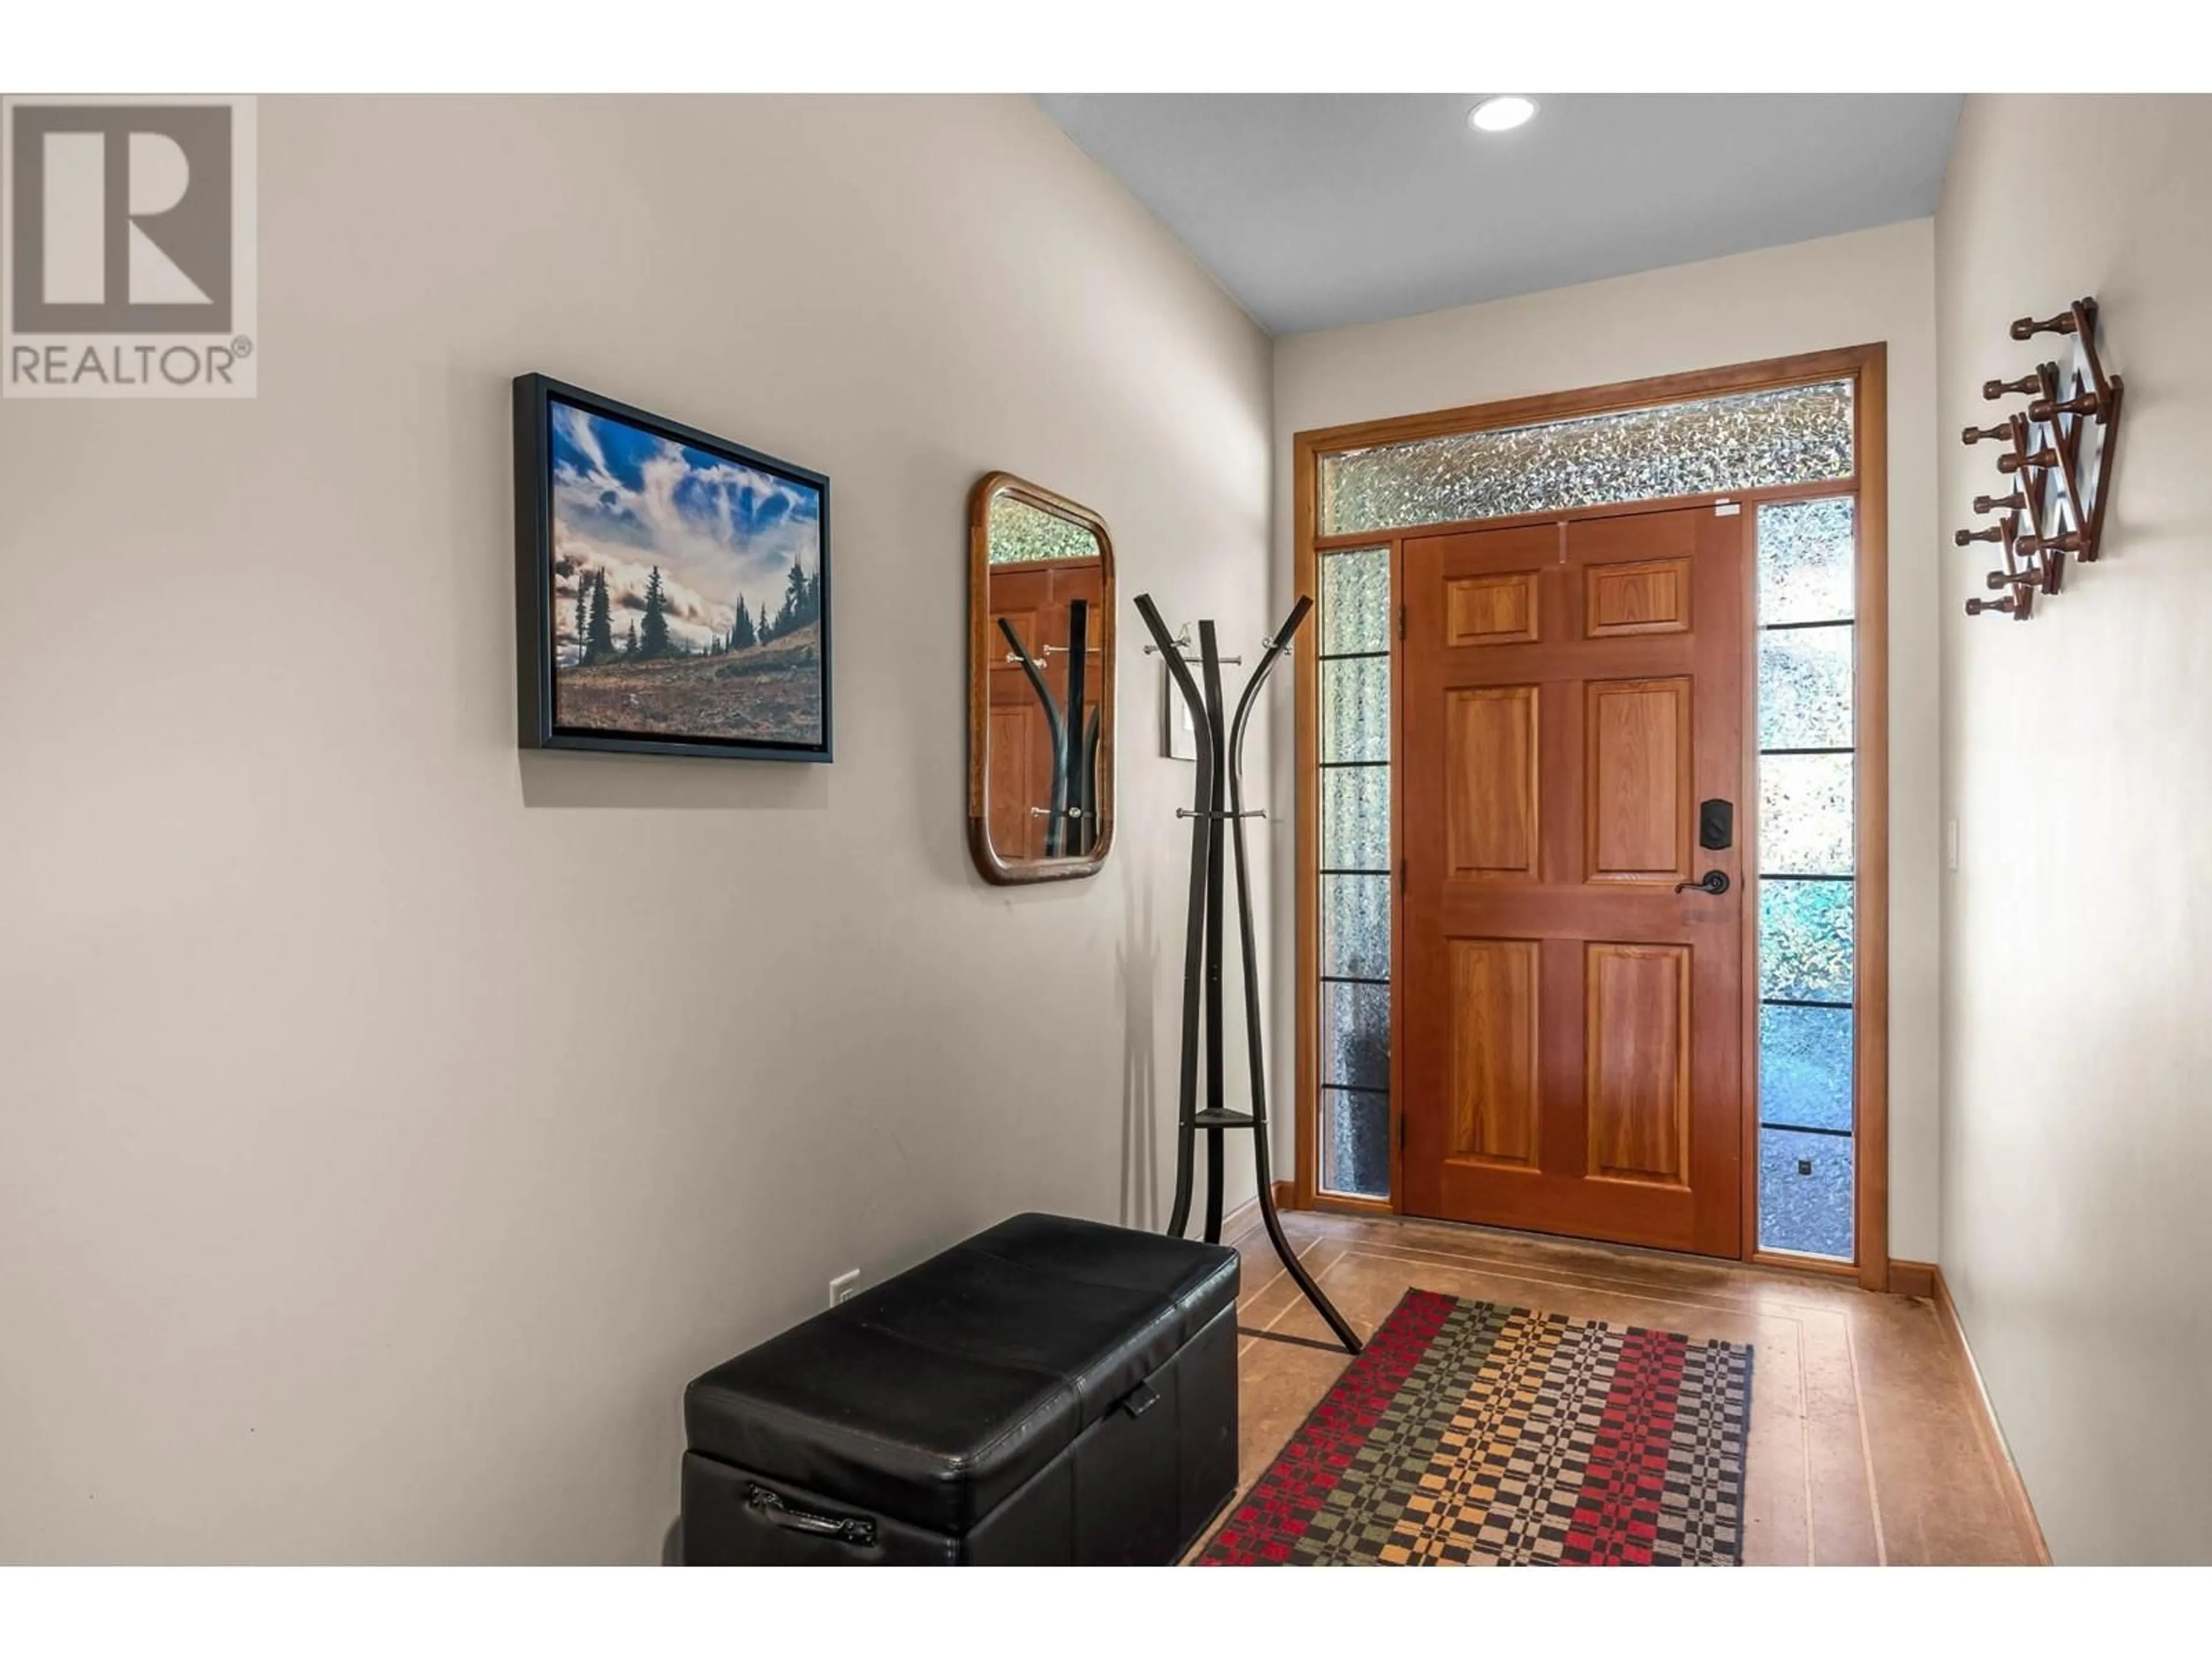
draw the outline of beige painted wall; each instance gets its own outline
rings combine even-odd
[[[1979,383],[2025,372],[2049,351],[2009,341],[2007,323],[2095,294],[2110,365],[2129,386],[2102,562],[2069,572],[2066,591],[2023,625],[1960,612],[1988,561],[1951,550],[1948,538],[1996,477],[1988,450],[1942,446],[1945,806],[1958,821],[1961,860],[1946,894],[1942,1267],[2055,1558],[2071,1562],[2212,1561],[2212,1437],[2199,1408],[2212,1368],[2212,1303],[2202,1272],[2212,1252],[2212,1022],[2206,1018],[2207,940],[2212,940],[2212,563],[2205,530],[2212,501],[2212,99],[1972,98],[1965,112],[1937,220],[1944,432],[1990,419]]]
[[[1937,1239],[1936,1015],[1938,855],[1936,573],[1924,554],[1935,504],[1933,227],[1922,221],[1403,319],[1283,338],[1275,350],[1277,594],[1288,593],[1291,572],[1289,443],[1297,430],[1877,341],[1888,343],[1892,665],[1891,1255],[1909,1260],[1932,1258]],[[1279,1025],[1289,1030],[1292,994],[1288,926],[1279,929]]]
[[[1151,586],[1172,620],[1213,614],[1231,637],[1257,638],[1268,605],[1269,343],[1154,222],[1026,100],[264,101],[260,114],[262,395],[252,403],[0,404],[0,1559],[650,1561],[676,1509],[679,1389],[694,1373],[819,1306],[830,1274],[857,1264],[874,1278],[1020,1207],[1155,1222],[1173,1077],[1188,765],[1158,758],[1157,664],[1141,655],[1127,598]],[[833,477],[839,755],[829,768],[517,754],[514,739],[508,377],[539,368],[826,471]],[[1121,556],[1120,839],[1100,878],[1019,891],[986,888],[964,848],[964,493],[992,467],[1023,473],[1099,509]]]

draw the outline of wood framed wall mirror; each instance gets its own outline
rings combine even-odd
[[[1088,508],[1007,473],[994,471],[977,481],[969,501],[969,841],[975,864],[987,880],[1002,884],[1079,878],[1096,873],[1108,855],[1113,830],[1115,576],[1111,544],[1103,520]]]

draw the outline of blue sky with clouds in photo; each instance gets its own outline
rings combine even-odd
[[[755,613],[779,607],[793,558],[811,576],[819,568],[820,498],[806,485],[688,447],[556,400],[552,404],[555,603],[564,654],[574,648],[573,613],[578,583],[594,569],[605,574],[617,640],[642,608],[647,580],[656,564],[663,573],[672,635],[696,649],[730,630],[740,597]]]

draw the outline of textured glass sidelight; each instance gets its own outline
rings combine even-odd
[[[1324,874],[1321,877],[1321,972],[1323,975],[1388,981],[1389,975],[1389,877],[1386,874]]]
[[[1848,496],[1764,504],[1759,509],[1759,619],[1762,626],[1848,621],[1855,615],[1855,501]]]
[[[1764,629],[1759,636],[1758,663],[1759,739],[1762,749],[1851,747],[1854,741],[1854,629],[1846,625]]]
[[[1322,1153],[1320,1185],[1333,1193],[1380,1199],[1389,1197],[1389,1127],[1390,1102],[1385,1095],[1324,1089],[1322,1095]]]
[[[1322,561],[1322,592],[1320,596],[1320,651],[1326,655],[1389,649],[1390,598],[1388,548],[1376,548],[1325,555]]]
[[[1850,1006],[1853,1000],[1854,933],[1854,884],[1849,880],[1762,880],[1759,895],[1759,979],[1761,998]]]
[[[1320,947],[1320,1185],[1325,1191],[1377,1198],[1389,1197],[1391,844],[1390,802],[1391,590],[1389,550],[1366,549],[1322,556],[1319,573]]]
[[[1786,1127],[1850,1133],[1853,1128],[1853,1060],[1854,1012],[1849,1008],[1769,1005],[1760,1008],[1759,1095],[1761,1123]]]
[[[1846,380],[1729,396],[1511,428],[1449,434],[1324,456],[1319,468],[1320,533],[1336,535],[1849,477],[1854,471],[1852,384]]]
[[[1756,842],[1759,856],[1759,1241],[1760,1248],[1850,1260],[1854,1249],[1856,794],[1855,791],[1855,501],[1839,497],[1761,505],[1757,519],[1759,802]]]
[[[1321,661],[1322,755],[1328,762],[1387,762],[1389,757],[1389,660],[1382,656],[1356,656]]]
[[[1759,861],[1764,874],[1840,875],[1852,872],[1854,852],[1853,756],[1850,753],[1769,754],[1760,757]]]
[[[1390,995],[1388,985],[1325,981],[1321,988],[1325,1028],[1330,1037],[1324,1048],[1321,1080],[1324,1085],[1378,1091],[1388,1090],[1389,1079],[1390,1036]]]
[[[1325,869],[1386,870],[1390,866],[1389,804],[1389,771],[1386,766],[1324,769],[1322,774],[1322,867]]]
[[[1815,1134],[1764,1127],[1759,1131],[1759,1243],[1761,1248],[1850,1261],[1853,1254],[1854,1140],[1848,1135]]]

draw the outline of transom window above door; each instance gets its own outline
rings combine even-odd
[[[1327,537],[1847,478],[1855,470],[1852,382],[1845,380],[1696,400],[1538,424],[1451,433],[1324,455],[1318,481],[1320,534]]]

